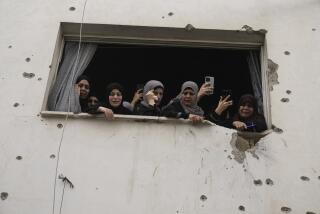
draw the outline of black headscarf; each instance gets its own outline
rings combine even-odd
[[[81,105],[81,112],[87,112],[88,110],[88,101],[89,95],[84,99],[79,97],[80,107]],[[77,85],[80,81],[84,80],[88,81],[90,88],[91,86],[91,79],[87,76],[85,75],[81,75],[77,78],[76,83]]]
[[[111,83],[107,86],[106,95],[106,107],[110,109],[115,113],[113,114],[131,114],[131,111],[123,106],[124,96],[124,89],[121,84],[114,82],[115,83]],[[122,99],[121,104],[117,107],[113,107],[109,102],[109,96],[112,91],[112,90],[117,89],[121,92],[122,95]]]

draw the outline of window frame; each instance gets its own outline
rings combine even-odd
[[[84,23],[82,26],[81,41],[102,44],[102,43],[115,44],[142,45],[173,46],[171,47],[196,47],[201,48],[205,47],[218,49],[255,50],[260,50],[261,73],[263,97],[263,105],[264,115],[269,129],[271,126],[271,110],[269,85],[267,75],[267,52],[266,37],[265,33],[258,31],[223,30],[209,29],[199,29],[187,27],[183,28],[144,26],[122,25],[96,24]],[[80,23],[61,22],[59,28],[46,89],[41,110],[42,117],[62,116],[71,115],[71,117],[77,117],[76,114],[65,112],[47,111],[47,104],[49,92],[55,80],[58,69],[62,56],[64,45],[66,41],[80,41]],[[129,115],[127,116],[115,117],[117,118],[138,119]],[[152,119],[148,116],[139,116],[139,119]],[[90,116],[85,113],[81,113],[81,118]],[[164,117],[161,121],[170,120]],[[152,120],[160,120],[154,118]]]

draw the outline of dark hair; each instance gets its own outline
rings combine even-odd
[[[123,96],[124,92],[124,89],[121,84],[120,84],[116,82],[112,83],[108,84],[108,85],[106,89],[106,94],[108,97],[113,89],[118,89],[122,94]]]
[[[76,85],[77,84],[81,81],[83,80],[87,80],[89,82],[89,86],[91,84],[91,80],[88,76],[84,75],[82,75],[78,77],[76,81]]]
[[[243,121],[249,119],[254,119],[260,116],[259,112],[258,114],[257,102],[256,98],[253,95],[249,94],[244,94],[246,95],[242,95],[239,100],[238,105],[237,111],[235,115],[234,116],[234,120],[238,120]],[[253,114],[249,117],[251,118],[242,118],[239,114],[239,110],[241,105],[242,106],[246,104],[250,104],[253,108]]]

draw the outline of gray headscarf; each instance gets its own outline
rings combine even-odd
[[[151,80],[147,82],[144,87],[143,92],[143,102],[142,100],[141,104],[148,107],[149,106],[146,94],[151,90],[159,87],[164,89],[164,88],[163,84],[159,81],[155,80]]]
[[[186,113],[194,114],[196,115],[203,116],[204,114],[204,110],[203,112],[202,108],[197,105],[197,98],[191,106],[187,106],[183,103],[181,98],[182,98],[183,93],[185,89],[189,88],[197,95],[199,90],[198,86],[195,82],[191,81],[186,81],[188,82],[184,82],[181,88],[181,92],[180,93],[176,98],[180,100],[180,103],[183,108],[184,109]]]

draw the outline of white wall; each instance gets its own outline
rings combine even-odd
[[[320,212],[320,158],[318,154],[320,133],[318,128],[320,99],[317,93],[320,89],[319,61],[320,41],[320,4],[317,0],[293,1],[264,1],[252,0],[234,1],[206,0],[182,1],[146,0],[124,1],[88,0],[84,20],[89,23],[182,27],[190,23],[197,28],[236,30],[247,24],[255,29],[267,28],[268,56],[279,65],[279,83],[271,93],[273,123],[284,130],[283,134],[272,133],[261,141],[255,152],[259,159],[247,152],[244,163],[240,164],[233,158],[231,142],[233,131],[218,127],[195,127],[190,125],[129,122],[119,122],[109,123],[102,120],[84,120],[70,119],[65,130],[58,172],[67,176],[75,184],[75,189],[66,188],[62,213],[239,213],[238,206],[244,205],[247,213],[281,213],[281,207],[286,206],[292,209],[291,213]],[[80,22],[84,1],[34,0],[26,1],[0,0],[0,99],[0,131],[0,193],[7,192],[9,196],[4,200],[0,199],[0,214],[33,213],[52,213],[53,192],[56,158],[50,159],[51,153],[56,155],[62,131],[56,124],[64,123],[63,119],[49,119],[38,116],[44,96],[48,74],[60,22]],[[59,210],[63,183],[57,180],[56,214]],[[35,77],[30,79],[22,77],[23,72],[34,73]],[[273,179],[274,186],[265,185],[266,178]],[[262,186],[253,185],[256,178],[264,181]],[[301,181],[300,176],[308,176],[310,181]],[[291,99],[288,103],[280,102],[283,97]],[[204,202],[199,199],[202,194],[208,197]],[[68,11],[71,6],[75,7],[76,11]],[[289,51],[291,55],[285,55],[283,51]],[[293,91],[289,96],[286,90]],[[31,62],[24,61],[29,57]],[[19,107],[12,106],[17,102]],[[20,155],[22,160],[15,159]]]

